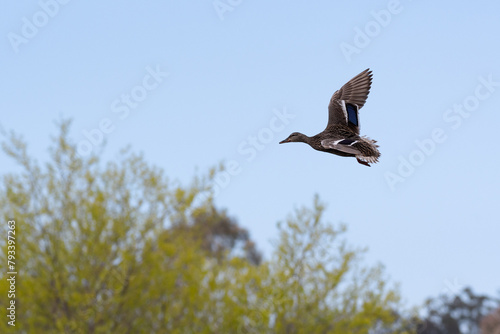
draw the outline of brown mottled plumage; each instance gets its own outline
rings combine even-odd
[[[359,135],[359,117],[358,112],[364,105],[368,96],[371,87],[372,73],[368,68],[353,78],[333,94],[328,107],[329,113],[329,117],[327,126],[324,131],[312,137],[296,132],[292,133],[288,138],[280,142],[280,144],[290,142],[303,142],[308,144],[313,148],[317,150],[341,156],[350,157],[356,157],[358,162],[369,167],[369,163],[377,163],[380,155],[376,141]]]

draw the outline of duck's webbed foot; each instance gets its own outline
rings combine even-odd
[[[366,162],[361,160],[358,158],[356,158],[358,162],[359,163],[369,167],[371,167],[369,163]]]

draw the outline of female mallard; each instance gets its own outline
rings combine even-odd
[[[328,107],[329,113],[329,117],[327,126],[324,131],[312,137],[309,137],[301,133],[297,132],[292,133],[288,138],[279,143],[302,142],[309,144],[313,149],[326,152],[341,156],[352,157],[356,157],[358,162],[369,167],[369,163],[377,163],[380,153],[377,148],[376,141],[359,135],[359,120],[358,111],[362,108],[366,101],[371,87],[372,73],[368,68],[353,78],[333,94]]]

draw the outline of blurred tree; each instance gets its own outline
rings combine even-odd
[[[283,223],[278,224],[279,236],[273,258],[266,265],[267,279],[253,289],[257,298],[252,298],[255,304],[249,308],[260,316],[260,328],[255,322],[249,321],[247,332],[266,333],[267,324],[271,324],[272,333],[388,333],[397,316],[392,310],[398,307],[399,296],[395,290],[388,287],[383,272],[382,266],[362,267],[361,260],[364,250],[351,248],[341,237],[347,228],[343,225],[335,228],[323,221],[324,206],[316,195],[312,208],[299,208]],[[402,330],[398,333],[407,333]]]
[[[500,307],[494,311],[486,316],[482,318],[480,326],[482,334],[500,334]]]
[[[188,218],[191,221],[181,220],[176,222],[170,229],[176,231],[187,229],[191,230],[193,238],[201,243],[202,248],[215,258],[221,260],[225,258],[227,253],[236,250],[240,250],[250,262],[256,265],[260,264],[261,260],[261,254],[256,248],[255,243],[250,239],[248,231],[237,224],[236,220],[227,216],[226,210],[218,210],[211,202],[203,212]],[[236,246],[241,243],[241,247]]]
[[[460,292],[453,296],[442,295],[434,299],[428,299],[425,306],[427,315],[420,327],[418,332],[424,334],[476,334],[480,333],[480,325],[481,319],[491,312],[491,311],[500,306],[500,301],[492,297],[474,294],[471,288],[466,287]]]
[[[363,267],[361,261],[363,251],[349,247],[340,237],[346,227],[335,228],[322,221],[324,207],[316,197],[313,208],[298,209],[279,228],[279,237],[272,259],[263,262],[247,232],[223,211],[214,207],[211,182],[217,170],[212,170],[207,177],[195,177],[189,186],[182,187],[169,180],[159,168],[148,165],[141,156],[124,149],[118,160],[102,165],[97,153],[88,158],[78,157],[76,147],[68,138],[70,122],[61,121],[61,132],[50,149],[50,160],[43,166],[28,156],[25,143],[13,133],[3,147],[4,151],[21,165],[22,173],[4,175],[0,188],[0,216],[5,220],[16,219],[16,231],[18,278],[16,296],[17,318],[15,331],[26,333],[389,333],[398,316],[393,311],[399,307],[399,297],[396,290],[387,286],[382,267]],[[7,282],[3,276],[0,282],[0,294],[6,296]],[[0,333],[12,329],[2,320]],[[7,299],[0,297],[0,308],[7,309]],[[6,238],[0,238],[0,248],[6,250]],[[6,251],[1,251],[0,261],[6,264]],[[8,224],[0,224],[0,230],[4,236]]]

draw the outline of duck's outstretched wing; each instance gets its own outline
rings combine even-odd
[[[365,70],[353,78],[333,94],[328,107],[329,113],[328,123],[327,127],[336,124],[341,124],[346,125],[353,131],[359,135],[359,121],[358,112],[364,105],[368,96],[371,87],[372,77],[372,73],[369,68]]]

